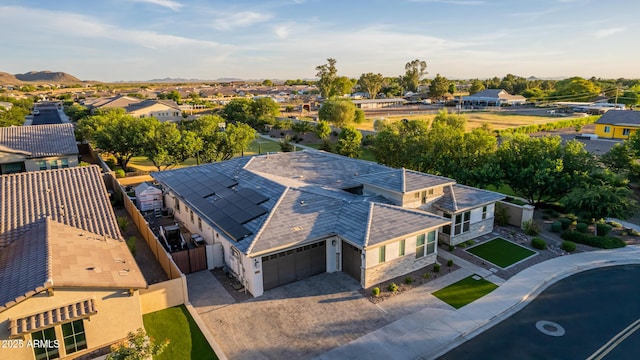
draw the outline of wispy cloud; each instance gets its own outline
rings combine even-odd
[[[410,2],[425,3],[438,3],[456,5],[482,5],[486,4],[486,1],[482,0],[409,0]]]
[[[169,0],[133,0],[133,2],[144,3],[146,3],[159,6],[168,8],[174,11],[178,11],[182,6],[183,8],[183,4],[180,3],[175,1]]]
[[[617,33],[622,32],[626,29],[625,28],[617,27],[613,28],[603,29],[594,33],[594,36],[599,39],[603,38],[608,37]]]
[[[247,27],[259,23],[264,22],[272,18],[272,14],[254,12],[250,11],[245,11],[226,15],[218,18],[214,20],[213,27],[219,30],[227,30],[234,29],[240,27]]]

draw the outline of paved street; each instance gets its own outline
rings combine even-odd
[[[35,109],[39,110],[40,114],[33,116],[33,119],[31,125],[58,124],[62,123],[62,120],[58,112],[57,108],[57,104],[52,102],[40,102],[35,104]]]

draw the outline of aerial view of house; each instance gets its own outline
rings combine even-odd
[[[128,333],[142,327],[142,316],[138,289],[147,287],[146,281],[122,238],[98,166],[90,166],[4,175],[0,176],[0,288],[0,338],[3,344],[37,344],[33,346],[0,347],[0,359],[50,359],[81,355],[123,339]]]
[[[165,204],[173,209],[175,215],[191,232],[200,234],[210,244],[214,245],[214,258],[223,258],[223,266],[238,278],[251,294],[258,297],[266,290],[320,273],[343,271],[357,280],[364,288],[421,268],[436,261],[436,239],[453,245],[492,231],[495,203],[505,197],[501,194],[459,185],[452,179],[401,169],[396,169],[370,162],[348,158],[328,153],[303,151],[234,159],[218,163],[154,173],[152,175],[165,189]]]
[[[78,165],[78,149],[72,124],[58,124],[31,126],[0,127],[0,174],[5,174],[53,169],[74,167]]]
[[[599,138],[626,139],[634,132],[640,128],[640,111],[620,110],[610,110],[603,114],[596,122],[595,133]]]

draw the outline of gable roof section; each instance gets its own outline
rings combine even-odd
[[[393,239],[423,230],[449,224],[451,220],[424,212],[419,210],[407,209],[398,206],[385,204],[373,203],[371,207],[371,219],[368,225],[369,227],[365,241],[364,247],[375,245]]]
[[[444,177],[432,175],[404,169],[397,169],[386,172],[359,176],[354,179],[365,185],[369,185],[399,193],[406,193],[436,186],[440,186],[454,184],[455,180]]]
[[[126,106],[125,109],[128,113],[137,113],[135,112],[143,113],[153,111],[163,110],[167,109],[176,110],[180,110],[179,106],[175,102],[171,100],[158,100],[150,99],[148,100],[144,100],[136,103],[132,103]]]
[[[28,231],[19,239],[0,251],[0,290],[0,310],[11,306],[53,286],[59,287],[134,288],[143,288],[148,285],[124,241],[111,239],[63,224],[46,217],[31,224]]]
[[[107,192],[98,166],[92,166],[43,171],[12,174],[0,176],[0,245],[0,250],[24,235],[30,225],[48,215],[54,220],[86,231],[116,239],[121,238],[115,215],[108,198]]]
[[[636,126],[640,125],[640,111],[626,110],[610,110],[603,114],[596,122],[596,124],[626,125]]]
[[[124,108],[131,104],[139,103],[141,100],[137,98],[131,97],[124,95],[118,95],[116,96],[101,98],[99,98],[94,101],[85,102],[85,105],[88,105],[94,108]]]
[[[507,197],[503,194],[462,185],[458,184],[455,185],[444,187],[444,194],[442,197],[435,201],[434,205],[439,208],[448,212],[458,212],[481,206],[505,199]]]
[[[253,157],[245,168],[250,171],[275,175],[280,177],[299,180],[311,184],[341,189],[357,186],[361,184],[355,177],[361,175],[378,173],[392,170],[392,168],[372,162],[354,159],[319,151],[300,151],[296,152],[271,154]]]
[[[507,92],[503,89],[486,89],[476,93],[472,95],[462,97],[465,100],[484,99],[507,100],[526,100],[525,96],[517,95],[512,95]]]
[[[0,127],[0,145],[11,149],[30,153],[31,158],[39,158],[53,156],[69,155],[78,154],[78,149],[72,124],[66,123],[64,124],[57,124],[30,126],[22,126]]]

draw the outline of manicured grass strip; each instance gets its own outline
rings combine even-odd
[[[170,343],[163,353],[158,356],[154,357],[154,360],[171,359],[219,359],[216,355],[188,311],[184,306],[179,306],[143,315],[143,321],[145,329],[148,335],[159,341],[165,339],[169,339]]]
[[[432,293],[433,295],[455,308],[458,309],[478,299],[496,289],[498,286],[488,281],[481,278],[478,280],[473,279],[473,275]]]
[[[531,250],[508,241],[501,238],[497,238],[466,250],[471,253],[500,267],[505,268],[511,265],[529,257],[535,254],[535,252]]]

